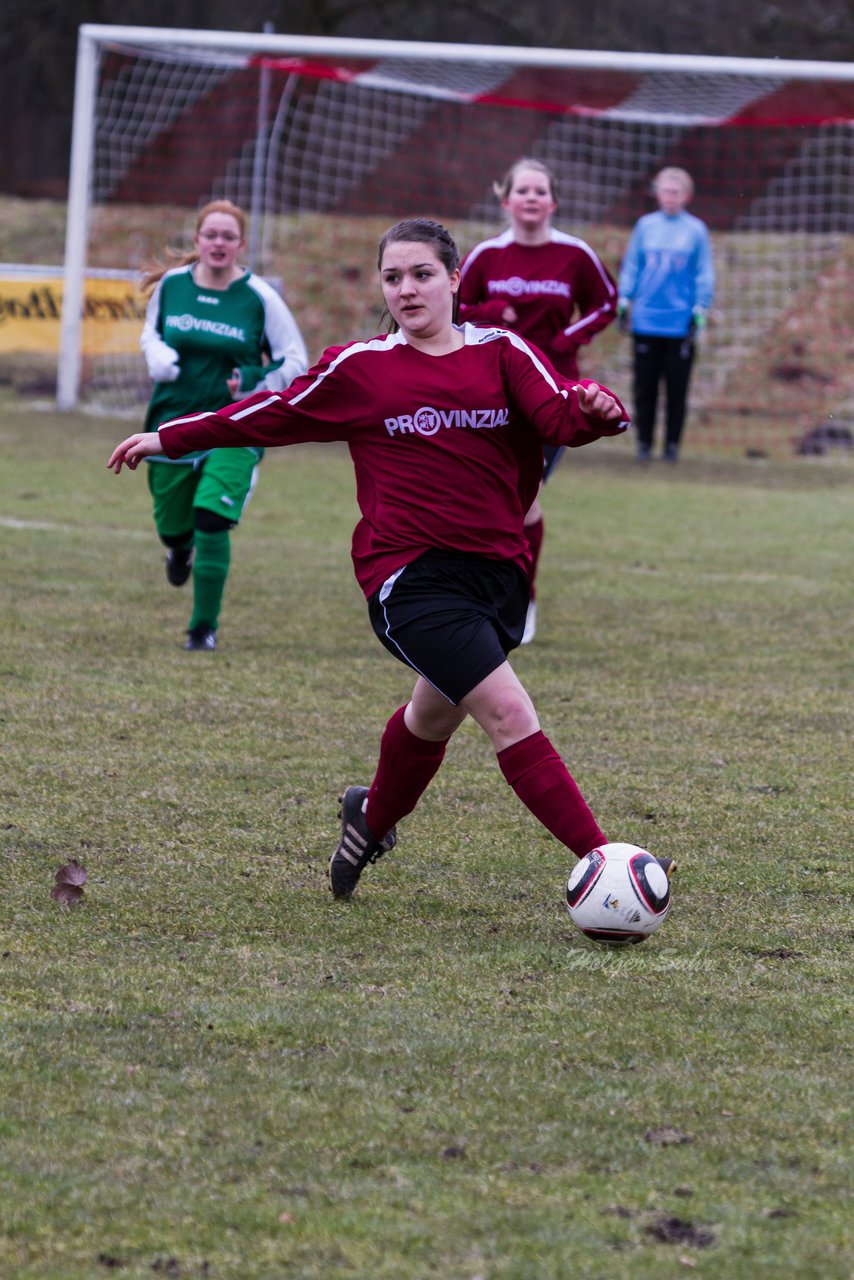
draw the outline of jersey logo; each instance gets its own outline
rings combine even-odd
[[[412,414],[407,414],[386,418],[384,422],[389,436],[409,434],[417,434],[428,437],[434,435],[444,428],[481,429],[491,429],[507,425],[510,411],[506,408],[476,409],[469,410],[455,409],[447,410],[424,406]]]
[[[540,280],[528,280],[518,277],[511,277],[506,279],[490,280],[486,284],[490,293],[498,293],[506,296],[515,297],[543,295],[567,297],[571,297],[571,288],[567,282],[552,279]]]
[[[218,306],[219,304],[219,299],[213,296],[199,294],[197,298],[198,302]]]
[[[188,313],[180,315],[167,315],[164,322],[164,330],[173,329],[183,333],[192,332],[201,332],[231,339],[243,343],[245,339],[244,329],[228,324],[194,316]]]

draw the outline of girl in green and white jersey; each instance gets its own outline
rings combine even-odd
[[[143,277],[143,289],[150,292],[141,344],[155,388],[145,418],[145,431],[155,431],[161,423],[203,408],[214,410],[261,389],[282,390],[308,366],[305,344],[290,310],[272,286],[239,264],[245,248],[245,218],[242,209],[225,200],[206,204],[198,213],[193,251],[172,268],[156,267]],[[152,458],[148,476],[157,533],[167,549],[166,571],[169,582],[179,587],[193,576],[193,607],[184,647],[189,650],[216,650],[219,615],[230,563],[230,530],[237,525],[254,488],[256,471],[264,450],[252,446],[244,449],[215,449],[174,460]]]

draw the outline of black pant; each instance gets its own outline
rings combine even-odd
[[[640,450],[650,451],[653,443],[660,380],[664,379],[666,390],[666,427],[665,448],[674,453],[678,448],[686,415],[687,395],[694,355],[694,343],[691,338],[665,337],[634,334],[633,338],[634,346],[634,423]]]
[[[521,643],[531,587],[524,569],[516,561],[492,561],[478,554],[431,548],[393,575],[368,601],[370,621],[379,640],[392,654],[430,682],[454,706],[503,663],[509,653]]]

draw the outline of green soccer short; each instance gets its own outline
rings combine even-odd
[[[174,463],[150,462],[147,468],[149,489],[152,497],[155,526],[160,538],[181,536],[194,528],[194,508],[203,508],[221,516],[236,526],[254,491],[260,451],[252,448],[213,449],[200,458]]]

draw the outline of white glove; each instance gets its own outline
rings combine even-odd
[[[173,382],[178,379],[180,372],[180,364],[178,352],[162,343],[162,350],[147,352],[147,361],[149,373],[154,381],[163,382]]]
[[[143,330],[140,343],[150,377],[156,382],[173,382],[178,379],[180,372],[180,360],[179,353],[162,339],[151,322],[146,320]]]

